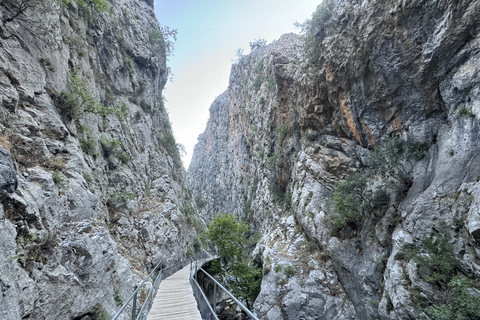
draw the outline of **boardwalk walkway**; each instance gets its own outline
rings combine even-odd
[[[147,320],[155,320],[159,319],[164,320],[202,320],[200,313],[197,307],[197,303],[193,294],[193,291],[189,281],[190,273],[190,265],[187,266],[162,281],[159,287],[157,294],[154,299],[152,307],[147,316]]]

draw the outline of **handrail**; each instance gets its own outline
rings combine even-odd
[[[162,259],[144,280],[137,286],[132,294],[122,306],[111,320],[116,320],[133,298],[132,313],[132,320],[138,319],[142,314],[150,299],[150,304],[153,303],[153,298],[158,290],[159,285],[163,279],[161,279],[162,273],[164,270],[171,268],[180,264],[184,264],[186,265],[191,262],[191,258],[184,260],[182,261],[161,269],[154,280],[152,276],[152,285],[146,298],[139,311],[138,316],[136,314],[136,306],[137,294],[138,292],[149,278],[155,273],[160,266],[164,259]],[[147,313],[151,306],[148,306]]]
[[[199,290],[202,296],[206,303],[206,304],[210,310],[211,314],[213,315],[216,320],[219,320],[218,315],[217,317],[216,313],[213,308],[208,301],[208,299],[206,295],[203,291],[198,283],[195,279],[196,278],[191,277],[191,279],[195,284],[196,286]]]
[[[257,316],[256,316],[246,307],[225,288],[213,277],[206,271],[201,267],[197,267],[197,262],[195,262],[195,267],[196,271],[193,275],[196,276],[197,271],[201,271],[211,279],[214,283],[214,300],[213,304],[215,305],[216,303],[215,298],[216,300],[216,286],[217,286],[221,289],[236,302],[238,306],[251,318],[255,320],[259,320]],[[217,320],[216,313],[213,309],[216,307],[211,308],[206,296],[196,280],[194,276],[193,279],[199,288],[210,309],[213,313],[215,316]],[[192,274],[191,277],[192,278]]]

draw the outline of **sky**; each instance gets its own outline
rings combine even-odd
[[[179,30],[173,53],[169,58],[168,65],[173,73],[173,81],[167,83],[164,93],[166,104],[176,141],[184,146],[187,154],[183,156],[184,166],[188,168],[198,136],[205,130],[209,114],[209,108],[215,98],[227,89],[231,65],[239,48],[243,49],[246,55],[250,52],[249,42],[259,39],[266,39],[268,44],[279,38],[283,34],[297,31],[294,26],[294,22],[303,22],[310,17],[322,0],[244,0],[240,1],[226,0],[155,0],[155,12],[160,24]]]

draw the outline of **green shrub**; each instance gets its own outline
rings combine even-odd
[[[295,266],[293,265],[288,265],[284,267],[284,271],[285,275],[289,278],[293,276],[293,274],[294,276],[296,272],[295,270]]]
[[[109,11],[109,7],[108,3],[104,0],[74,0],[72,1],[76,1],[80,6],[85,7],[89,4],[93,4],[95,9],[100,12],[107,12]],[[67,5],[73,0],[62,0],[62,2],[66,5]]]
[[[69,90],[62,91],[56,102],[57,106],[62,113],[68,115],[73,119],[77,119],[81,117],[84,112],[88,112],[104,116],[114,113],[117,108],[106,107],[97,100],[92,94],[86,83],[78,76],[74,73],[70,73]]]
[[[99,302],[90,310],[92,311],[89,312],[93,320],[109,320],[112,318]]]
[[[55,184],[60,184],[68,179],[59,171],[56,171],[52,176],[53,180]]]
[[[101,141],[102,148],[104,152],[105,157],[110,157],[108,156],[113,155],[124,163],[128,163],[131,159],[129,155],[122,149],[124,145],[122,144],[124,143],[117,139],[108,139],[102,138]]]
[[[260,74],[263,71],[264,67],[264,60],[266,59],[262,58],[259,62],[258,61],[255,67],[255,72],[256,74]]]
[[[347,176],[345,180],[336,184],[335,187],[333,199],[333,206],[338,215],[334,221],[335,227],[342,228],[348,224],[358,224],[362,217],[365,211],[371,208],[370,193],[367,188],[367,180],[366,176],[360,173],[356,173],[349,176]]]
[[[95,141],[91,135],[87,135],[87,138],[85,139],[81,139],[79,140],[80,146],[83,152],[89,155],[93,155],[96,154],[97,145],[97,141]]]
[[[274,267],[274,271],[277,273],[282,272],[289,278],[295,275],[296,271],[295,270],[295,266],[290,264],[276,264]]]
[[[462,116],[471,118],[475,118],[475,114],[474,114],[470,111],[464,106],[463,106],[458,109],[458,114],[462,115]]]
[[[140,103],[140,107],[141,107],[143,111],[147,113],[151,111],[152,108],[151,107],[143,98]]]
[[[412,184],[411,172],[415,162],[423,158],[425,154],[426,146],[419,143],[409,144],[396,137],[392,137],[383,142],[371,152],[367,170],[360,171],[346,177],[344,181],[336,182],[333,198],[331,202],[335,211],[338,215],[333,222],[336,227],[341,228],[348,224],[354,226],[358,226],[366,213],[374,214],[378,217],[385,213],[390,203],[390,197],[385,188],[405,193]],[[376,183],[376,190],[372,193],[372,177],[379,177]]]
[[[149,32],[149,41],[152,46],[156,46],[165,47],[165,43],[163,35],[161,31],[162,30],[152,29]]]
[[[407,247],[402,252],[406,259],[412,259],[416,262],[419,272],[420,277],[425,281],[435,286],[441,292],[428,299],[423,299],[419,293],[412,296],[413,300],[417,307],[423,309],[433,320],[456,319],[480,319],[480,293],[477,282],[467,278],[462,274],[462,270],[455,258],[453,253],[453,249],[448,236],[433,232],[430,237],[423,238],[420,245]]]
[[[283,123],[276,127],[275,132],[277,133],[277,137],[279,145],[281,145],[286,137],[287,137],[291,130],[291,128],[287,123]]]
[[[258,91],[260,89],[263,82],[263,77],[259,75],[257,75],[252,85],[252,88],[256,91]]]
[[[121,306],[123,304],[123,300],[120,293],[118,288],[116,288],[113,295],[114,300],[117,306]]]
[[[279,186],[277,182],[276,182],[271,185],[270,190],[272,194],[274,202],[275,202],[280,206],[284,208],[284,210],[290,210],[291,208],[291,202],[292,194],[289,192],[285,191]]]
[[[414,164],[425,156],[427,147],[426,145],[418,143],[408,143],[397,137],[391,137],[383,142],[371,152],[368,166],[370,167],[370,171],[380,176],[385,180],[394,183],[406,185],[410,184],[412,179],[410,175]]]
[[[124,192],[118,192],[110,193],[108,196],[109,200],[112,200],[116,202],[124,203],[134,199],[138,196],[134,193],[126,191],[122,191]]]
[[[274,78],[273,77],[269,77],[271,78],[268,78],[267,83],[267,87],[269,91],[274,91],[276,87],[276,82]]]
[[[312,18],[306,21],[301,25],[302,31],[304,35],[304,45],[307,55],[309,63],[314,65],[318,65],[322,52],[321,37],[324,32],[325,23],[329,20],[332,15],[333,10],[334,2],[333,0],[324,0],[322,4],[318,6],[316,11],[312,14]]]

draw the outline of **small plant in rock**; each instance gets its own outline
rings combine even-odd
[[[97,11],[102,12],[109,12],[110,9],[108,3],[104,0],[62,0],[62,2],[66,5],[67,5],[72,1],[73,1],[77,2],[80,6],[85,7],[90,4],[93,4],[94,7]]]
[[[259,75],[257,75],[254,80],[253,85],[252,83],[252,88],[256,91],[258,91],[260,89],[263,82],[263,77]]]
[[[91,135],[87,135],[87,138],[85,139],[79,139],[80,146],[83,152],[84,152],[89,155],[95,155],[97,151],[97,142]]]
[[[92,318],[96,320],[110,320],[111,318],[111,317],[108,313],[103,307],[100,303],[97,303],[91,310],[89,313]]]
[[[474,114],[470,111],[464,106],[463,106],[458,109],[458,114],[465,117],[470,118],[475,118],[475,114]]]
[[[123,304],[123,300],[121,296],[120,292],[118,288],[117,287],[114,291],[113,297],[115,302],[117,306],[121,306]]]
[[[56,71],[56,67],[54,63],[53,63],[51,59],[47,58],[41,58],[39,61],[42,65],[44,67],[49,70],[49,71],[54,72]]]
[[[276,87],[276,82],[274,78],[272,77],[267,79],[267,87],[269,91],[274,91]]]
[[[165,46],[165,43],[162,32],[159,30],[155,29],[151,29],[149,32],[149,41],[152,46],[156,46],[157,45],[163,47]]]
[[[274,202],[278,205],[284,208],[284,210],[288,210],[287,211],[291,209],[291,203],[292,195],[290,192],[283,190],[277,182],[275,182],[270,186],[270,191],[272,194]]]
[[[281,145],[285,139],[291,131],[291,127],[290,125],[286,123],[283,123],[276,127],[275,132],[277,133],[277,137],[279,145]]]
[[[101,139],[101,142],[105,157],[107,157],[111,155],[113,155],[124,163],[128,163],[131,159],[125,151],[123,151],[123,142],[117,139]]]
[[[52,178],[55,183],[56,184],[60,184],[68,179],[63,174],[63,173],[59,171],[56,171],[52,176]]]

